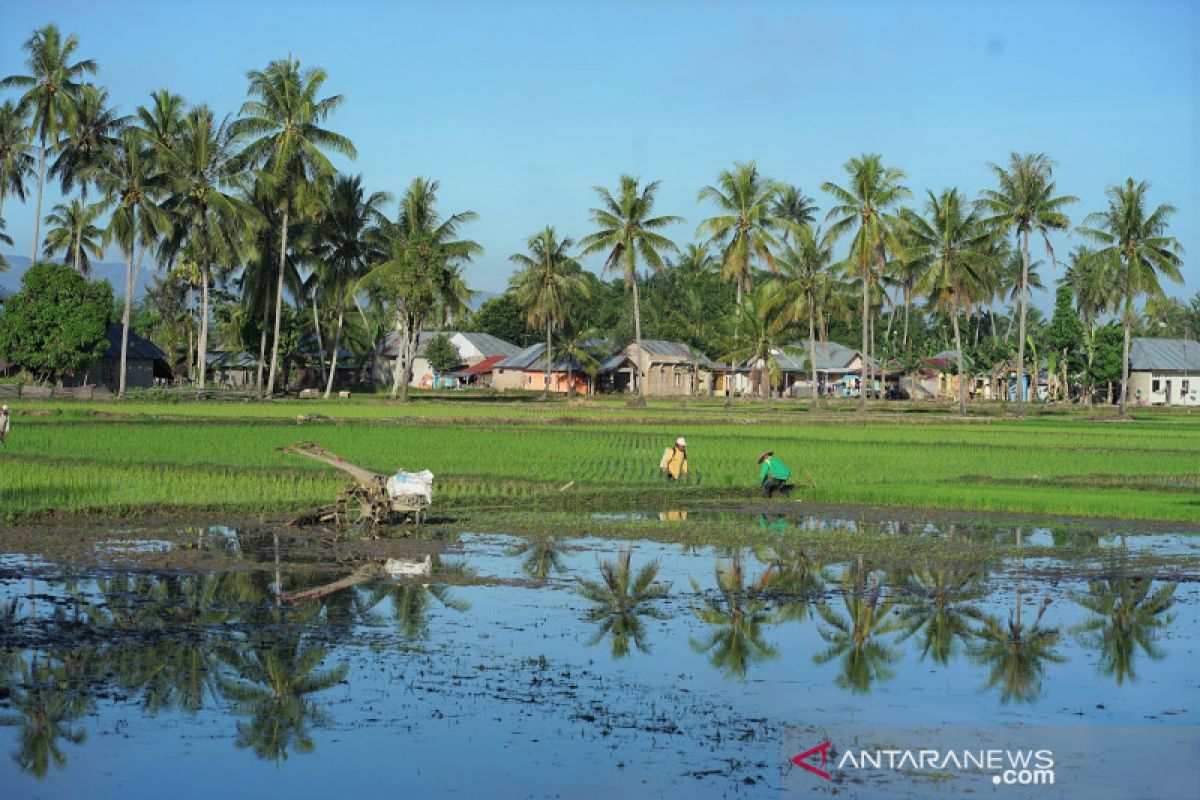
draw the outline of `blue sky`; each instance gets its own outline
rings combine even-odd
[[[587,233],[594,184],[614,185],[624,171],[663,182],[659,210],[688,219],[671,234],[681,245],[693,238],[696,224],[710,213],[695,194],[735,160],[755,159],[765,174],[800,186],[825,208],[820,182],[842,179],[845,160],[868,150],[906,171],[915,195],[953,185],[973,194],[992,182],[985,162],[1003,161],[1012,150],[1045,152],[1056,160],[1059,190],[1079,196],[1072,220],[1103,207],[1105,188],[1130,176],[1152,181],[1152,200],[1178,206],[1172,230],[1193,258],[1200,256],[1198,4],[1192,2],[672,3],[417,3],[268,1],[44,2],[0,5],[0,76],[24,71],[22,43],[33,29],[52,20],[81,39],[81,53],[100,62],[99,79],[127,113],[162,86],[223,112],[235,112],[245,97],[245,72],[288,54],[329,71],[328,92],[345,94],[347,102],[328,124],[356,142],[359,159],[339,166],[363,174],[369,188],[398,194],[415,174],[439,179],[443,211],[475,210],[481,219],[467,230],[487,251],[467,273],[474,289],[501,290],[511,269],[506,258],[546,223],[577,239]],[[33,208],[9,200],[4,209],[16,254],[29,254]],[[1200,289],[1200,276],[1189,264],[1186,285],[1168,291],[1188,297]],[[59,200],[50,190],[44,209]],[[1074,241],[1059,239],[1064,255]]]

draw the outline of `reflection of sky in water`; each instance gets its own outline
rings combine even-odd
[[[0,760],[0,783],[19,797],[138,796],[169,787],[173,796],[206,797],[235,785],[237,795],[323,792],[335,797],[354,792],[481,796],[656,794],[778,796],[779,732],[783,725],[1051,723],[1198,723],[1197,680],[1192,656],[1200,586],[1183,582],[1175,592],[1174,622],[1157,636],[1162,661],[1135,654],[1137,680],[1120,686],[1098,671],[1099,656],[1070,632],[1089,616],[1072,598],[1088,592],[1086,581],[1042,577],[1031,559],[988,575],[977,608],[1006,625],[1020,589],[1021,617],[1029,628],[1049,595],[1040,625],[1064,632],[1054,651],[1065,663],[1045,663],[1040,695],[1031,703],[1001,703],[999,688],[985,688],[989,668],[970,659],[961,646],[946,666],[920,659],[918,636],[899,643],[896,632],[878,638],[897,653],[889,677],[878,677],[863,694],[836,685],[841,659],[818,664],[813,657],[830,647],[818,630],[831,627],[818,617],[761,626],[761,640],[779,655],[749,664],[744,679],[730,678],[692,645],[713,630],[693,613],[692,578],[708,597],[716,598],[714,566],[729,561],[725,549],[583,538],[562,542],[547,585],[460,585],[449,587],[445,605],[416,582],[374,580],[334,596],[365,601],[380,587],[395,590],[354,621],[348,636],[336,637],[318,616],[282,626],[255,627],[236,621],[244,607],[229,602],[232,617],[202,628],[214,651],[252,635],[297,636],[328,649],[320,669],[347,664],[346,679],[307,698],[328,716],[328,725],[308,727],[315,751],[291,750],[279,766],[235,745],[238,725],[249,720],[218,692],[195,716],[171,709],[152,716],[142,708],[138,691],[101,681],[94,708],[74,723],[88,732],[83,744],[59,743],[67,765],[36,781],[9,759]],[[589,646],[596,625],[585,620],[588,604],[573,591],[577,577],[598,578],[598,565],[632,544],[632,569],[657,559],[660,580],[672,583],[670,596],[653,604],[669,618],[643,620],[650,651],[614,661],[608,640]],[[472,533],[446,549],[441,565],[468,565],[481,580],[525,578],[525,539]],[[39,626],[5,624],[4,643],[24,647],[54,629],[54,610],[71,615],[65,583],[52,565],[36,561],[35,605]],[[29,614],[28,557],[0,556],[0,601],[18,600],[18,620]],[[1183,537],[1164,534],[1127,539],[1129,552],[1170,552],[1195,546]],[[413,597],[423,598],[425,638],[405,639],[395,619],[401,604],[410,611]],[[833,614],[845,614],[837,564],[825,570],[824,598]],[[758,581],[766,567],[747,550],[744,557],[746,583]],[[93,581],[80,579],[75,589],[80,601],[102,602]],[[0,727],[0,750],[16,748],[18,727]],[[1030,530],[1025,542],[1054,546],[1050,530]],[[880,574],[882,602],[892,594],[890,577]],[[1120,549],[1120,540],[1101,536],[1100,547]],[[698,780],[689,773],[724,770]],[[6,698],[0,716],[13,715]]]

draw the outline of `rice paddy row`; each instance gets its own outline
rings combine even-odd
[[[0,454],[0,515],[11,520],[51,513],[137,515],[172,509],[280,513],[330,501],[346,480],[339,472],[276,449],[299,440],[312,440],[362,466],[382,472],[430,468],[438,477],[437,502],[440,509],[562,507],[617,509],[695,507],[755,497],[758,452],[771,448],[792,466],[806,501],[1152,520],[1200,522],[1200,418],[1162,414],[1145,423],[1115,425],[1052,417],[974,425],[941,421],[911,426],[880,418],[851,422],[798,414],[791,408],[772,413],[731,413],[715,405],[698,416],[693,409],[655,408],[661,419],[645,419],[645,410],[582,407],[595,416],[563,417],[579,407],[561,403],[509,405],[503,422],[475,411],[500,405],[426,401],[402,407],[376,402],[349,402],[361,415],[298,427],[291,419],[298,404],[195,403],[110,405],[115,416],[93,416],[96,407],[68,405],[46,416],[18,415],[9,444]],[[688,437],[693,480],[687,485],[668,485],[657,475],[661,452],[678,434]],[[243,418],[227,412],[236,408],[254,412]]]

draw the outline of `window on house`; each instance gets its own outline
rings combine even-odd
[[[1181,381],[1181,397],[1186,396],[1189,392],[1189,381],[1185,379]]]
[[[1152,392],[1157,393],[1161,391],[1160,381],[1156,379],[1152,381],[1151,388]]]
[[[674,383],[677,387],[682,385],[682,376],[678,371],[674,373]]]

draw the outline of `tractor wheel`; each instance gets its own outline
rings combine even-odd
[[[343,490],[338,499],[336,507],[336,518],[338,530],[360,535],[373,534],[380,520],[377,505],[369,491],[358,485]]]

